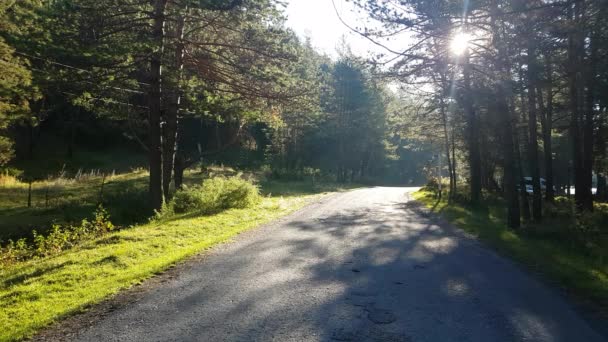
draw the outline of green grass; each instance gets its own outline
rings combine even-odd
[[[37,331],[53,322],[83,309],[160,272],[177,262],[227,240],[239,233],[287,214],[305,205],[315,195],[300,195],[287,198],[279,197],[265,197],[259,205],[248,209],[234,209],[210,216],[180,215],[112,233],[100,238],[86,242],[77,247],[52,257],[15,264],[0,271],[0,340],[18,340],[32,336]]]
[[[22,237],[30,237],[33,229],[43,233],[51,227],[51,223],[66,224],[77,223],[84,218],[88,218],[98,205],[103,177],[103,171],[94,171],[82,172],[79,176],[72,174],[32,182],[31,208],[27,206],[28,184],[13,178],[0,175],[0,241],[11,239],[15,240]],[[114,223],[120,226],[144,223],[149,216],[147,191],[148,173],[141,169],[137,169],[119,174],[107,173],[104,183],[102,200]],[[329,183],[312,183],[308,181],[287,181],[264,180],[259,184],[263,195],[291,197],[330,191],[337,191],[356,187],[358,185]],[[202,173],[197,170],[188,170],[183,177],[186,185],[200,184],[204,178],[214,175],[232,176],[238,173],[229,167],[208,167],[208,173]],[[249,173],[248,178],[257,178],[255,174]]]
[[[29,235],[32,229],[43,231],[50,227],[50,222],[63,223],[79,222],[82,218],[90,216],[99,202],[103,177],[100,173],[88,173],[75,177],[64,176],[32,182],[31,208],[27,206],[28,192],[28,184],[5,176],[0,176],[0,240],[14,239]],[[107,207],[117,224],[126,225],[143,221],[149,216],[145,194],[147,187],[147,171],[134,171],[117,175],[107,175],[104,181],[102,204]]]
[[[438,202],[434,194],[423,189],[414,194],[414,198],[441,215],[456,226],[476,236],[483,242],[497,250],[502,254],[510,257],[525,265],[529,269],[562,287],[579,300],[596,307],[605,315],[608,311],[608,259],[606,255],[608,244],[605,240],[596,242],[594,246],[578,243],[573,239],[555,233],[557,227],[568,229],[564,224],[548,218],[543,225],[529,226],[516,231],[507,228],[505,222],[506,213],[501,202],[496,200],[490,200],[485,203],[485,207],[475,209],[458,204],[448,204],[445,199]]]

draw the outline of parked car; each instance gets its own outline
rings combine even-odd
[[[533,178],[531,177],[523,177],[526,191],[529,194],[533,194]],[[545,179],[541,177],[540,180],[540,184],[541,192],[547,191],[546,190],[546,181]],[[553,189],[555,193],[556,189],[554,185]]]
[[[597,191],[597,188],[596,187],[592,187],[591,189],[592,195],[596,195]],[[576,187],[572,186],[570,188],[570,194],[573,195],[575,194],[575,188]]]

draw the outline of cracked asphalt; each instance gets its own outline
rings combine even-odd
[[[439,220],[427,216],[408,196],[414,188],[392,188],[374,187],[331,195],[275,223],[241,235],[234,242],[220,246],[173,278],[153,288],[135,303],[119,308],[78,332],[74,339],[82,341],[606,341],[558,293],[525,273],[518,266],[484,247],[480,243]]]

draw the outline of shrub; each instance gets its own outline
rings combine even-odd
[[[204,207],[205,204],[200,187],[193,187],[189,188],[184,186],[182,189],[177,191],[174,196],[168,208],[163,210],[165,212],[172,209],[173,212],[178,213],[182,213],[196,210]]]
[[[94,214],[92,221],[83,219],[79,225],[74,225],[62,226],[54,224],[47,235],[39,234],[34,230],[33,233],[33,239],[30,244],[26,239],[20,239],[15,242],[13,240],[9,240],[8,244],[0,249],[0,264],[8,264],[29,259],[35,257],[44,257],[60,253],[62,251],[70,248],[85,240],[106,234],[115,229],[115,226],[111,223],[110,218],[105,209],[100,205]]]
[[[149,199],[146,189],[139,188],[130,186],[115,192],[110,190],[103,198],[103,203],[108,206],[114,221],[120,224],[130,224],[136,222],[143,222],[150,217]]]
[[[166,211],[180,213],[198,211],[204,214],[209,214],[228,209],[235,208],[247,208],[259,202],[260,196],[258,187],[249,181],[244,179],[238,175],[236,176],[227,178],[223,177],[215,177],[204,180],[201,186],[187,188],[177,191]]]
[[[31,256],[32,252],[30,247],[27,243],[26,238],[22,238],[16,241],[9,240],[8,244],[4,247],[0,249],[0,265],[10,264],[17,261],[21,261],[25,260]]]

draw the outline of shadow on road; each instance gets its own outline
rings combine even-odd
[[[404,203],[400,201],[341,210],[326,216],[292,221],[283,229],[298,231],[277,245],[277,240],[255,241],[255,249],[282,255],[277,266],[286,273],[278,276],[276,267],[254,275],[262,284],[225,314],[221,320],[226,322],[259,305],[268,305],[263,315],[256,316],[245,329],[235,332],[234,340],[264,339],[273,336],[279,340],[282,334],[309,335],[312,330],[320,340],[359,341],[409,341],[413,340],[444,341],[505,341],[526,340],[548,341],[567,340],[573,336],[570,331],[579,324],[573,312],[534,281],[526,277],[514,266],[482,248],[458,231],[438,226],[436,221],[414,202]],[[255,267],[244,260],[239,260],[228,266],[237,272],[240,268]],[[313,300],[298,300],[309,295]],[[254,246],[243,245],[244,251]]]

